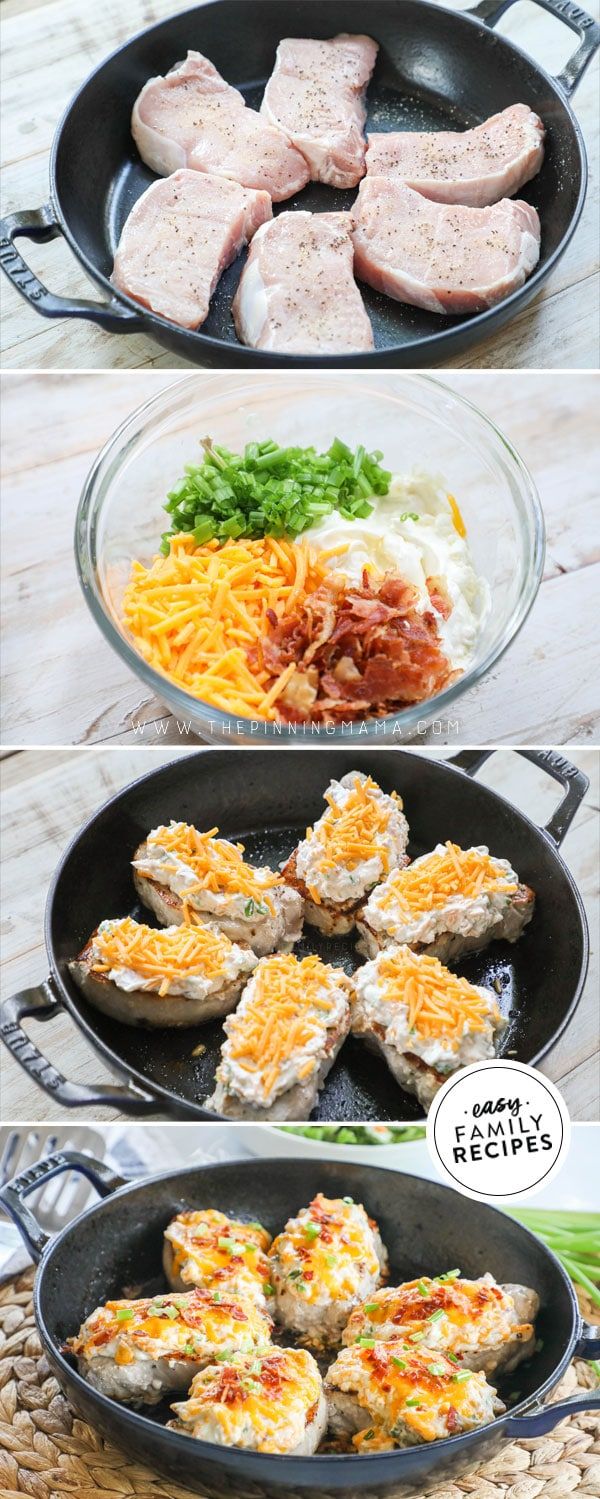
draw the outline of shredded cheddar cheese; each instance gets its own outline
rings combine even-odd
[[[110,926],[95,933],[93,943],[99,954],[92,962],[92,971],[102,973],[124,968],[133,970],[143,980],[163,979],[158,994],[167,995],[171,983],[199,973],[208,978],[217,978],[232,947],[228,937],[205,926],[155,929],[128,917],[111,922]]]
[[[327,1380],[333,1387],[352,1394],[371,1416],[376,1439],[383,1432],[404,1442],[406,1429],[413,1431],[421,1440],[428,1441],[479,1425],[493,1418],[495,1393],[487,1383],[484,1372],[461,1371],[442,1351],[420,1343],[418,1350],[400,1341],[376,1342],[373,1347],[354,1345],[343,1350],[328,1373]],[[360,1444],[360,1451],[368,1450],[365,1433]]]
[[[173,1405],[178,1421],[169,1424],[199,1437],[205,1436],[229,1446],[249,1446],[260,1452],[283,1452],[293,1450],[304,1436],[306,1423],[311,1419],[321,1397],[322,1385],[318,1367],[311,1354],[305,1350],[272,1348],[252,1356],[233,1355],[225,1365],[207,1367],[193,1379],[187,1400]]]
[[[270,1268],[266,1253],[271,1242],[270,1235],[257,1223],[247,1223],[233,1219],[215,1209],[188,1210],[176,1216],[164,1232],[172,1253],[173,1271],[184,1283],[227,1292],[240,1291],[260,1299],[270,1279]]]
[[[190,869],[196,877],[197,883],[186,888],[185,897],[204,890],[222,894],[241,895],[261,904],[264,892],[279,882],[279,876],[265,869],[257,870],[243,861],[244,845],[217,838],[218,827],[201,834],[194,826],[181,822],[153,829],[147,839],[149,853],[156,846],[170,852]],[[266,905],[273,912],[272,903],[267,900]],[[184,897],[186,917],[189,913]],[[138,862],[143,866],[143,858]],[[164,865],[166,873],[169,865]]]
[[[467,534],[467,529],[461,511],[455,498],[451,493],[447,496],[452,516],[454,527],[460,537],[464,539]]]
[[[459,977],[445,968],[437,958],[424,954],[415,954],[407,945],[384,950],[375,961],[378,983],[383,983],[383,998],[388,1002],[396,1001],[408,1006],[408,1029],[417,1031],[422,1037],[443,1037],[446,1042],[458,1042],[467,1029],[470,1033],[486,1031],[493,1017],[500,1018],[497,1006],[490,1008],[490,1001],[463,977]]]
[[[370,776],[363,781],[356,775],[353,787],[342,806],[336,802],[331,792],[324,793],[329,808],[314,829],[307,829],[307,836],[316,839],[323,851],[318,867],[324,873],[333,869],[341,862],[352,871],[362,861],[379,855],[385,873],[389,868],[389,852],[379,836],[388,830],[390,808],[377,800],[374,794],[379,788]],[[311,898],[319,905],[321,898],[318,891],[310,887]],[[402,809],[402,799],[393,791],[390,798]]]
[[[430,910],[443,908],[451,897],[458,895],[468,898],[475,898],[489,892],[508,894],[516,892],[517,885],[507,881],[505,872],[497,861],[475,848],[464,850],[448,840],[443,853],[434,852],[411,865],[392,874],[377,899],[377,904],[384,909],[394,905],[408,920]]]
[[[223,1077],[222,1067],[232,1062],[244,1071],[255,1075],[258,1089],[263,1099],[267,1099],[277,1084],[284,1064],[295,1053],[312,1048],[301,1065],[299,1077],[309,1076],[319,1065],[319,1051],[326,1037],[328,1018],[336,1006],[333,990],[346,989],[348,981],[345,974],[326,965],[315,954],[299,960],[292,954],[275,954],[260,960],[237,1010],[226,1022],[227,1039],[222,1052],[223,1061],[216,1076]]]
[[[171,537],[169,556],[156,556],[149,567],[134,561],[122,604],[123,623],[141,656],[156,670],[199,699],[223,711],[251,718],[275,718],[274,706],[291,673],[287,666],[276,682],[261,662],[260,640],[268,633],[270,614],[279,620],[296,609],[306,594],[319,587],[328,573],[327,553],[316,554],[305,541],[297,544],[267,536],[257,540],[228,540],[221,546],[215,539],[199,546],[189,532]],[[254,647],[258,664],[247,654]]]

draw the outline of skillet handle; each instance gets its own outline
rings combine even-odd
[[[156,1109],[158,1100],[132,1085],[105,1084],[89,1085],[74,1083],[67,1080],[39,1050],[26,1034],[19,1022],[23,1017],[32,1017],[41,1021],[51,1020],[62,1011],[63,1007],[53,988],[52,979],[13,995],[6,999],[0,1008],[0,1038],[24,1070],[62,1107],[73,1108],[93,1105],[112,1107],[127,1115],[143,1116]]]
[[[518,753],[559,782],[565,794],[543,830],[556,846],[560,846],[589,787],[589,778],[562,755],[553,750],[539,750],[517,749]],[[471,750],[460,751],[447,762],[473,776],[494,752],[493,750]]]
[[[575,1416],[586,1410],[600,1410],[600,1386],[579,1395],[572,1396],[559,1401],[534,1408],[520,1416],[510,1416],[505,1424],[504,1430],[507,1437],[512,1440],[541,1436],[551,1430],[566,1417]]]
[[[117,1174],[104,1162],[74,1150],[67,1150],[54,1153],[31,1166],[0,1189],[0,1201],[15,1223],[35,1263],[39,1261],[51,1238],[41,1227],[34,1214],[25,1204],[24,1199],[33,1191],[41,1187],[53,1177],[65,1171],[74,1170],[86,1176],[102,1198],[106,1197],[125,1184],[125,1179]]]
[[[600,45],[600,27],[592,16],[571,0],[535,0],[535,2],[563,22],[580,37],[580,45],[555,81],[569,98],[578,86],[588,66]],[[516,0],[482,0],[477,4],[465,13],[485,22],[490,28],[494,28],[497,23]]]
[[[36,241],[46,242],[60,235],[62,228],[55,215],[52,205],[48,203],[35,210],[24,210],[8,215],[0,221],[0,265],[16,289],[42,316],[50,318],[82,318],[93,322],[112,332],[129,332],[143,327],[143,318],[121,305],[116,299],[105,303],[53,295],[35,275],[14,245],[14,240],[21,235]]]

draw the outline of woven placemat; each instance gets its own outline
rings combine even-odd
[[[61,1393],[42,1352],[35,1327],[31,1295],[34,1272],[29,1270],[0,1287],[0,1490],[3,1499],[20,1499],[24,1494],[36,1499],[59,1499],[63,1495],[77,1495],[77,1499],[113,1499],[119,1495],[148,1499],[189,1499],[189,1490],[154,1475],[102,1439],[88,1424],[78,1419]],[[422,1499],[561,1499],[573,1494],[591,1499],[600,1499],[600,1415],[590,1412],[564,1420],[547,1436],[508,1444],[497,1458],[455,1482],[426,1491]],[[599,1382],[589,1364],[575,1360],[554,1394],[555,1399],[575,1392],[578,1386],[591,1387]]]

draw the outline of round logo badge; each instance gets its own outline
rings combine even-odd
[[[469,1066],[447,1081],[436,1095],[427,1120],[427,1143],[433,1162],[449,1183],[470,1197],[505,1201],[538,1191],[555,1175],[569,1147],[570,1121],[565,1102],[552,1082],[523,1064],[507,1060],[497,1059]]]

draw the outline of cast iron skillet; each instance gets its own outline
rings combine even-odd
[[[158,23],[120,48],[89,77],[70,104],[55,136],[50,163],[50,200],[41,209],[10,214],[0,226],[0,262],[16,287],[44,317],[84,317],[113,332],[144,330],[164,346],[198,364],[226,366],[426,366],[450,358],[503,325],[532,299],[565,249],[577,224],[585,199],[587,167],[580,129],[568,101],[600,43],[600,27],[572,0],[536,0],[579,34],[580,46],[556,80],[492,28],[515,0],[481,0],[470,13],[459,13],[419,0],[272,0],[261,0],[259,11],[245,0],[210,0],[206,4]],[[241,88],[250,104],[257,107],[272,69],[277,44],[283,35],[330,37],[339,31],[366,31],[380,43],[380,53],[369,95],[369,129],[464,129],[517,101],[527,103],[543,118],[548,134],[543,170],[522,193],[540,212],[542,227],[541,261],[526,285],[496,308],[476,316],[446,319],[393,301],[362,287],[375,334],[376,352],[324,358],[279,356],[247,349],[237,342],[229,308],[242,266],[241,257],[224,276],[201,331],[188,332],[146,310],[111,286],[109,279],[116,246],[125,218],[154,176],[140,162],[129,131],[133,102],[148,77],[165,72],[192,47],[206,53],[230,83]],[[12,244],[17,235],[45,241],[61,233],[109,302],[76,300],[52,295],[30,270]],[[356,194],[314,185],[280,207],[325,210],[349,207]]]
[[[453,765],[399,749],[364,751],[350,749],[283,751],[201,750],[145,775],[110,800],[82,827],[60,862],[49,893],[46,911],[46,944],[52,973],[46,982],[8,998],[0,1012],[0,1036],[22,1066],[63,1107],[108,1104],[130,1115],[159,1110],[179,1118],[212,1118],[201,1105],[211,1091],[224,1033],[219,1021],[183,1030],[144,1030],[111,1021],[87,1003],[69,975],[66,963],[80,950],[101,919],[129,914],[150,922],[151,914],[136,901],[129,860],[150,829],[174,817],[206,828],[217,824],[224,835],[243,840],[250,860],[277,866],[323,809],[323,794],[331,778],[356,768],[372,774],[385,791],[396,789],[402,794],[411,832],[409,851],[413,857],[449,837],[463,846],[483,844],[510,860],[524,882],[536,889],[537,903],[533,921],[517,944],[496,943],[458,966],[473,982],[500,987],[499,1003],[511,1020],[502,1049],[520,1062],[534,1064],[547,1054],[571,1019],[583,989],[588,961],[587,925],[580,895],[557,850],[588,787],[587,778],[554,751],[520,751],[561,783],[566,796],[545,829],[539,829],[507,801],[469,776],[492,752],[464,751]],[[412,1120],[423,1116],[417,1100],[400,1089],[387,1069],[358,1039],[347,1039],[327,1080],[313,1118],[335,1120]],[[66,1081],[27,1038],[19,1023],[24,1015],[47,1021],[66,1007],[93,1047],[127,1085],[108,1086]],[[313,952],[352,971],[357,965],[355,934],[331,940],[308,926],[296,953]],[[199,1043],[205,1048],[201,1056],[192,1056]]]
[[[330,1497],[369,1495],[371,1499],[417,1494],[490,1458],[506,1441],[534,1437],[552,1429],[565,1416],[600,1407],[599,1390],[541,1406],[575,1355],[588,1360],[600,1355],[600,1330],[582,1323],[572,1286],[557,1260],[541,1242],[506,1215],[435,1183],[377,1168],[295,1160],[252,1160],[185,1169],[126,1186],[105,1164],[68,1150],[35,1164],[0,1192],[0,1200],[16,1222],[34,1258],[41,1261],[35,1284],[35,1314],[43,1346],[54,1374],[74,1407],[101,1433],[149,1466],[214,1499],[233,1495]],[[295,1458],[226,1449],[165,1430],[169,1403],[144,1416],[94,1392],[60,1351],[65,1336],[72,1335],[94,1307],[135,1284],[152,1296],[165,1287],[160,1274],[162,1233],[170,1218],[184,1207],[215,1207],[247,1220],[257,1216],[273,1234],[319,1191],[331,1196],[353,1195],[378,1222],[390,1254],[392,1283],[458,1266],[470,1278],[490,1271],[497,1280],[531,1285],[540,1293],[542,1308],[537,1326],[543,1347],[498,1389],[506,1400],[518,1382],[519,1399],[507,1413],[482,1430],[409,1449],[370,1456],[329,1455]],[[22,1199],[48,1177],[72,1168],[83,1171],[103,1197],[50,1243]]]

